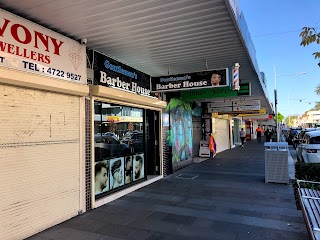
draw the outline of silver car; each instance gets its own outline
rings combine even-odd
[[[301,161],[302,159],[302,155],[303,139],[304,137],[307,132],[316,131],[320,131],[320,128],[306,128],[302,130],[299,134],[299,140],[300,141],[296,142],[296,149],[297,159]]]
[[[303,139],[302,154],[301,153],[303,161],[307,163],[320,163],[320,131],[313,131],[311,132],[307,132],[304,137]]]

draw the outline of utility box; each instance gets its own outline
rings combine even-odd
[[[284,183],[288,184],[289,182],[289,174],[288,157],[289,151],[287,142],[267,142],[264,144],[265,148],[265,182],[267,183],[271,182],[276,183]]]

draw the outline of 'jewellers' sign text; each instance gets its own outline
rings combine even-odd
[[[0,66],[8,67],[53,77],[66,80],[76,81],[80,83],[86,83],[86,50],[84,46],[75,41],[22,18],[0,9]]]

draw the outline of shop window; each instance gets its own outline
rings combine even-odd
[[[144,124],[143,119],[144,113],[143,109],[134,108],[98,102],[95,102],[94,134],[95,158],[95,194],[97,199],[113,192],[120,190],[137,182],[145,179],[145,153]]]

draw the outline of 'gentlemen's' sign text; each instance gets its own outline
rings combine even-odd
[[[94,73],[94,85],[102,85],[108,87],[118,88],[118,89],[127,91],[146,96],[156,96],[151,93],[150,86],[150,76],[139,71],[133,68],[119,62],[101,53],[94,51],[94,64],[95,68]]]

